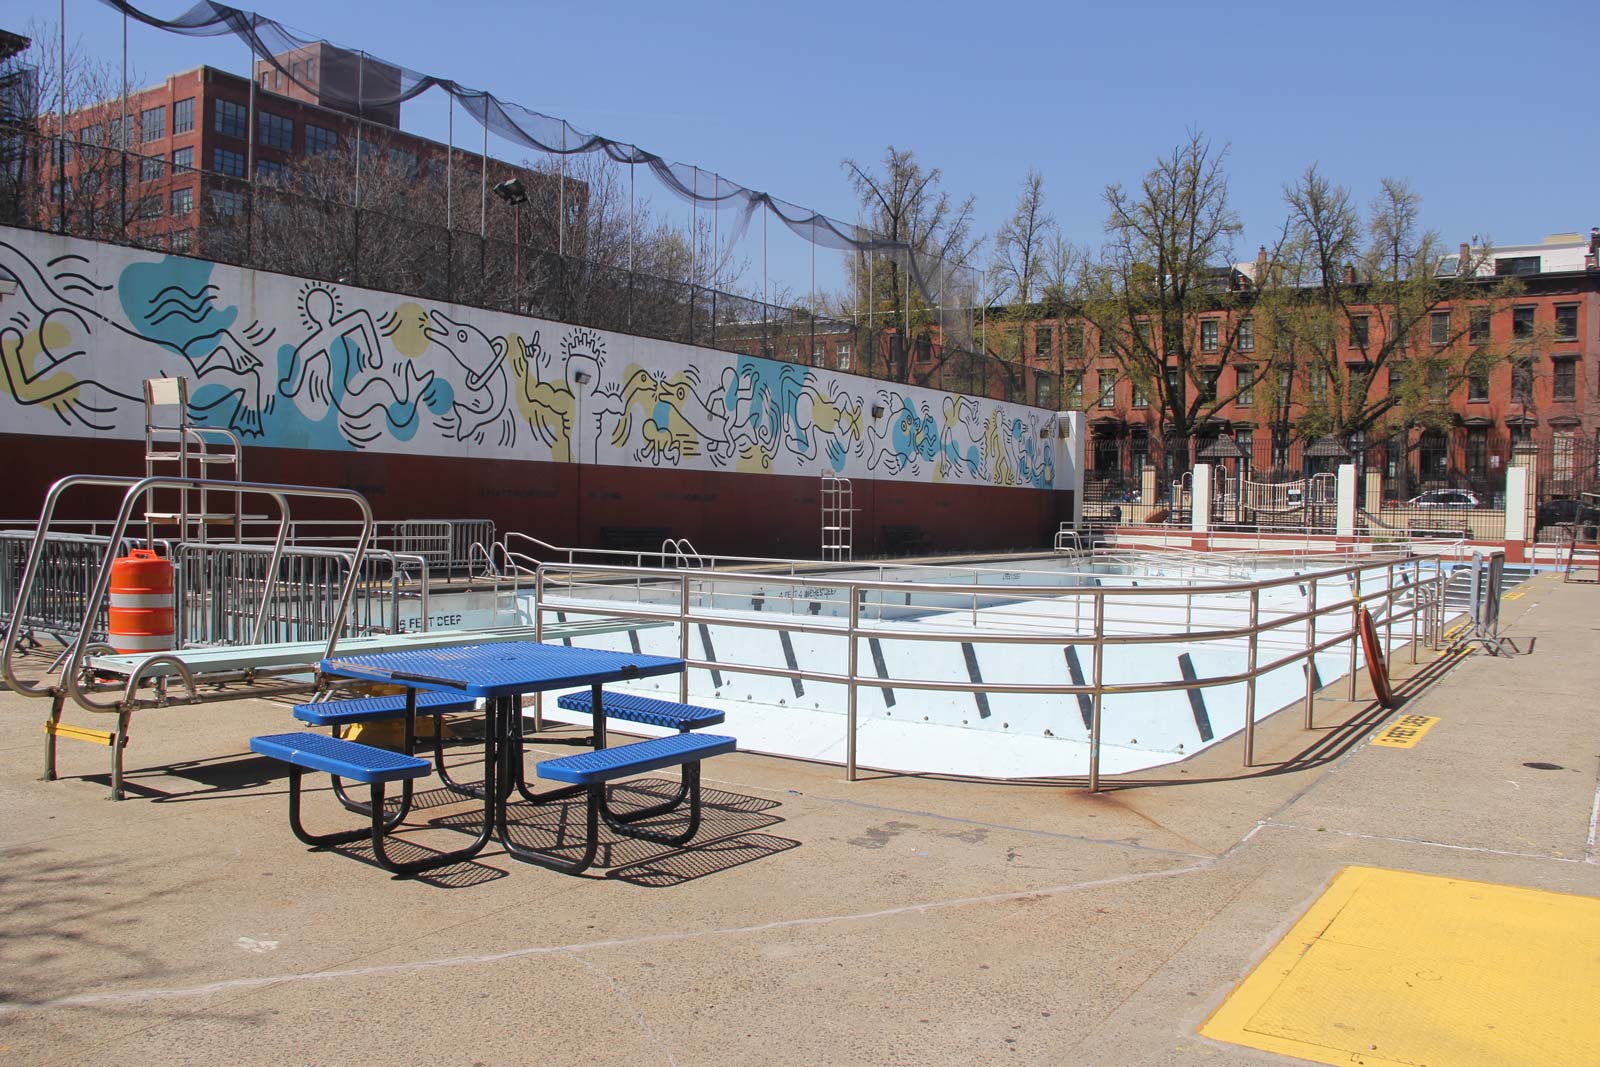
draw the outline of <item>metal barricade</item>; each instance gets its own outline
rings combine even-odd
[[[37,634],[45,634],[66,646],[75,638],[88,615],[91,640],[105,640],[108,630],[108,611],[104,603],[89,611],[89,594],[111,546],[109,537],[51,532],[42,542],[38,572],[25,603],[19,603],[22,581],[37,534],[31,530],[4,530],[0,532],[0,627],[10,627],[13,616],[17,616],[17,639],[26,645],[37,645]],[[125,539],[116,555],[125,555],[134,543]]]

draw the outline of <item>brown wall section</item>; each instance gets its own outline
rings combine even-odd
[[[787,558],[816,558],[819,554],[820,505],[818,480],[808,477],[355,452],[349,453],[246,447],[244,467],[248,480],[351,487],[365,494],[379,519],[489,518],[501,532],[517,530],[557,545],[603,546],[617,531],[659,529],[674,537],[688,537],[700,552]],[[1048,548],[1058,524],[1071,518],[1072,492],[939,483],[856,480],[855,556],[885,554],[884,526],[915,527],[930,551]],[[27,458],[9,472],[3,518],[36,518],[50,483],[70,473],[142,474],[142,442],[0,434],[7,454]],[[85,492],[66,501],[61,517],[110,519],[121,494]],[[325,517],[335,513],[308,507],[299,517]]]

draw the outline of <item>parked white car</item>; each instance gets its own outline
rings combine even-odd
[[[1480,499],[1471,491],[1456,489],[1439,489],[1425,492],[1406,501],[1403,506],[1423,508],[1444,508],[1475,509],[1482,506]]]

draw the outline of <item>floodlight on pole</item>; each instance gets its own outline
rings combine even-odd
[[[527,190],[520,178],[512,177],[496,184],[493,188],[494,195],[513,208],[514,235],[513,244],[513,271],[514,281],[519,291],[521,286],[520,261],[520,212],[515,208],[528,202]],[[519,295],[517,302],[517,311],[522,311],[522,302]]]

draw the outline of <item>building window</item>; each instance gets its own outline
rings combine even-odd
[[[1251,464],[1253,459],[1253,430],[1237,430],[1234,435],[1236,444],[1242,454],[1242,463],[1247,466]]]
[[[158,195],[142,197],[135,208],[135,217],[139,219],[152,219],[162,217],[164,208],[164,199]]]
[[[1451,314],[1447,311],[1430,313],[1430,344],[1438,346],[1448,345],[1450,341],[1451,325]]]
[[[1083,374],[1068,374],[1066,382],[1067,406],[1074,410],[1081,409],[1083,405]]]
[[[1495,272],[1496,276],[1519,275],[1533,275],[1541,272],[1541,256],[1526,256],[1524,257],[1507,257],[1497,258],[1495,262]]]
[[[266,147],[287,151],[293,150],[294,124],[292,119],[261,110],[257,115],[258,143]]]
[[[192,247],[192,231],[187,229],[172,231],[169,235],[169,245],[171,250],[175,252],[188,252]]]
[[[1364,316],[1354,316],[1349,320],[1350,346],[1364,349],[1369,345],[1370,329],[1370,317]]]
[[[139,120],[142,142],[148,142],[161,139],[165,136],[165,105],[142,110]]]
[[[1308,373],[1307,382],[1307,389],[1310,402],[1319,403],[1325,399],[1327,382],[1327,375],[1319,369],[1314,368]]]
[[[1576,340],[1578,336],[1578,305],[1574,304],[1556,305],[1555,311],[1556,323],[1556,336],[1558,340]]]
[[[141,157],[139,167],[139,177],[141,181],[151,181],[159,179],[165,175],[165,161],[159,157]]]
[[[1206,353],[1215,353],[1218,349],[1218,321],[1213,319],[1201,320],[1200,327],[1201,352]]]
[[[1488,308],[1473,308],[1470,313],[1469,328],[1469,343],[1476,345],[1487,344],[1490,339],[1490,313]]]
[[[1239,407],[1253,407],[1253,388],[1255,380],[1255,368],[1248,366],[1238,366],[1235,368],[1236,374],[1236,386],[1235,405]]]
[[[1576,399],[1576,380],[1577,360],[1571,357],[1558,357],[1553,360],[1552,393],[1555,401],[1570,401]]]
[[[1388,392],[1392,395],[1398,393],[1403,386],[1405,377],[1405,368],[1400,365],[1391,364],[1388,370]]]
[[[1139,409],[1148,408],[1149,403],[1145,388],[1141,382],[1134,380],[1132,387],[1132,407]]]
[[[1217,398],[1217,390],[1220,373],[1220,367],[1202,370],[1199,376],[1199,387],[1200,399],[1202,403],[1213,403]]]
[[[286,184],[288,180],[288,169],[286,165],[280,162],[264,159],[256,159],[256,180],[281,185]]]
[[[292,79],[297,81],[301,79],[302,65],[299,61],[292,62],[291,71],[291,75]]]
[[[107,125],[108,137],[108,143],[113,147],[124,147],[130,143],[132,139],[129,135],[132,131],[134,118],[130,116],[126,118],[118,118],[110,120]]]
[[[71,141],[64,138],[55,140],[55,163],[58,168],[71,163],[73,158],[73,146]]]
[[[1429,400],[1433,403],[1443,403],[1448,397],[1448,367],[1442,363],[1434,362],[1427,367],[1427,383]]]
[[[307,123],[305,127],[304,139],[305,145],[305,152],[309,157],[338,148],[339,137],[336,131]]]
[[[1103,370],[1099,374],[1099,406],[1103,408],[1111,408],[1115,406],[1115,389],[1117,378],[1116,372]]]
[[[79,142],[84,145],[97,146],[103,143],[105,136],[104,128],[98,124],[92,124],[82,128],[79,132]]]
[[[212,190],[211,194],[213,210],[218,217],[230,217],[242,214],[244,207],[244,198],[242,194],[223,190]]]
[[[263,69],[259,78],[259,83],[262,90],[270,90],[271,86],[270,81],[270,71]]]
[[[214,127],[216,132],[226,136],[244,139],[247,135],[247,109],[245,105],[226,100],[217,100],[215,104]]]
[[[1111,331],[1102,329],[1099,336],[1099,352],[1103,355],[1109,355],[1113,353],[1113,348]]]
[[[218,147],[213,150],[213,170],[220,174],[241,178],[245,176],[246,156],[242,153]]]
[[[314,80],[316,76],[315,71],[316,60],[313,58],[308,58],[305,62],[305,75],[308,80]]]
[[[193,170],[194,150],[191,146],[186,148],[175,149],[172,154],[172,162],[175,173],[180,169],[187,170]]]
[[[1534,326],[1535,308],[1531,306],[1519,306],[1513,308],[1513,339],[1531,339],[1534,334]]]
[[[174,189],[171,194],[171,215],[176,216],[182,216],[190,214],[193,210],[194,200],[194,190],[190,188]]]
[[[191,97],[175,102],[173,110],[173,134],[188,132],[194,130],[194,111],[195,99]]]
[[[389,148],[386,152],[388,162],[408,180],[415,179],[417,172],[417,158],[415,153],[410,151],[396,148]]]
[[[852,347],[850,342],[842,341],[836,343],[835,350],[837,368],[842,371],[847,371],[851,369]]]
[[[1148,322],[1138,322],[1136,326],[1136,333],[1141,349],[1153,353],[1154,349],[1152,342],[1152,325]]]
[[[1051,408],[1054,404],[1052,385],[1052,379],[1050,375],[1037,375],[1035,379],[1035,406],[1046,408]]]
[[[1084,353],[1084,329],[1082,325],[1069,325],[1066,329],[1066,355],[1071,356],[1081,357]]]
[[[1487,372],[1481,369],[1475,369],[1470,372],[1468,379],[1468,402],[1487,402],[1489,398],[1489,382]]]
[[[1048,359],[1052,352],[1052,334],[1050,326],[1034,326],[1034,349],[1036,359]]]
[[[1532,361],[1528,359],[1521,359],[1514,364],[1512,372],[1512,400],[1526,404],[1532,401],[1532,386],[1533,374]]]
[[[1467,474],[1469,480],[1482,481],[1488,477],[1488,428],[1483,426],[1468,427],[1466,446]]]
[[[1240,352],[1248,353],[1255,351],[1255,336],[1253,319],[1246,318],[1239,323],[1237,335],[1237,347]]]

